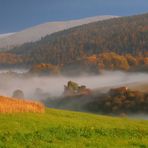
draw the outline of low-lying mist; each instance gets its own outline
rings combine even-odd
[[[43,92],[44,92],[51,95],[49,96],[54,96],[59,97],[57,96],[63,95],[62,94],[64,90],[64,85],[66,85],[69,80],[76,82],[81,85],[86,85],[88,88],[93,89],[99,89],[103,91],[107,91],[110,88],[116,87],[129,85],[140,84],[145,83],[143,84],[148,84],[148,74],[146,73],[127,73],[118,71],[114,72],[110,72],[106,71],[102,73],[102,74],[94,76],[87,75],[83,75],[78,77],[74,77],[56,76],[58,77],[50,76],[39,76],[41,77],[35,76],[26,77],[24,76],[16,76],[18,77],[10,76],[8,77],[7,75],[3,76],[0,80],[0,95],[8,96],[12,96],[13,92],[18,89],[22,90],[24,92],[25,98],[34,99],[39,99],[41,98],[35,96],[34,93],[37,88],[41,88]]]
[[[71,80],[79,84],[80,85],[84,85],[88,88],[94,91],[97,95],[97,99],[100,99],[102,94],[106,93],[112,88],[120,87],[124,86],[128,87],[132,89],[148,92],[148,73],[132,73],[117,71],[112,72],[106,71],[103,72],[99,75],[91,76],[93,75],[84,74],[80,76],[71,77],[61,76],[41,76],[29,75],[25,72],[27,71],[22,71],[18,70],[18,73],[16,73],[16,69],[15,71],[10,73],[6,71],[0,71],[0,96],[8,96],[12,97],[14,95],[14,91],[19,90],[23,91],[24,97],[24,98],[29,99],[40,101],[46,105],[46,106],[55,108],[72,110],[81,111],[92,112],[87,108],[83,108],[90,104],[94,102],[92,101],[96,101],[94,96],[89,96],[77,97],[70,99],[69,97],[67,98],[63,95],[64,89],[64,85],[67,85],[67,82]],[[129,116],[129,117],[134,118],[148,119],[148,118],[147,114],[134,114],[130,115]],[[94,104],[93,109],[95,106]]]

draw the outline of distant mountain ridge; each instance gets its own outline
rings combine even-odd
[[[54,69],[60,73],[73,75],[74,74],[78,74],[82,72],[98,74],[102,69],[109,70],[114,70],[137,71],[148,71],[148,43],[147,45],[148,37],[148,13],[144,14],[125,17],[115,18],[107,20],[99,21],[70,28],[65,30],[59,31],[41,38],[41,40],[34,42],[26,43],[18,47],[16,47],[6,52],[0,52],[0,66],[3,68],[7,66],[10,67],[24,67],[28,68],[35,67],[39,68],[39,74],[41,69],[45,71],[48,69],[55,71]]]
[[[94,22],[105,20],[117,17],[118,16],[114,16],[107,15],[103,16],[100,16],[92,17],[76,20],[65,21],[49,22],[42,24],[26,29],[19,32],[7,34],[4,34],[0,35],[0,49],[9,49],[13,47],[18,46],[25,43],[29,42],[33,42],[41,39],[41,38],[56,32],[68,29],[74,27],[89,23]]]
[[[0,34],[0,39],[3,38],[7,37],[15,33],[6,33],[4,34]]]
[[[148,37],[148,30],[147,26],[148,22],[148,12],[147,14],[125,17],[116,18],[108,20],[101,21],[75,27],[67,30],[58,32],[47,36],[43,38],[39,41],[32,43],[27,43],[17,48],[12,49],[11,52],[21,55],[27,55],[32,57],[33,61],[36,60],[41,62],[57,64],[62,62],[62,63],[74,61],[82,57],[82,55],[89,55],[96,54],[104,52],[114,52],[118,54],[124,54],[129,53],[134,55],[139,53],[142,54],[148,50],[148,43],[147,45]]]

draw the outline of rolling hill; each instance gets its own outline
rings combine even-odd
[[[63,64],[72,62],[82,58],[85,55],[91,55],[100,53],[105,52],[114,52],[121,55],[128,53],[135,55],[143,54],[148,51],[148,43],[147,45],[148,37],[148,26],[147,28],[148,20],[148,14],[141,15],[133,16],[128,17],[116,18],[108,20],[92,23],[78,27],[73,28],[68,30],[59,32],[51,35],[46,36],[37,42],[24,44],[25,45],[15,48],[11,51],[16,54],[23,55],[27,55],[31,57],[33,63],[47,63],[58,64],[62,63]]]
[[[0,34],[0,39],[3,38],[7,37],[15,33],[6,33],[4,34]]]
[[[0,58],[1,56],[3,60],[0,64],[2,67],[7,65],[31,67],[36,64],[40,64],[43,63],[48,64],[52,64],[61,68],[64,73],[68,71],[74,73],[79,73],[82,69],[86,72],[90,72],[97,73],[102,69],[109,70],[113,70],[148,71],[148,43],[147,45],[148,37],[148,12],[147,14],[125,17],[115,18],[91,23],[79,26],[66,30],[55,33],[47,36],[36,42],[26,43],[19,47],[14,48],[9,51],[4,53],[0,53]],[[6,59],[14,59],[10,55],[16,57],[14,61],[12,60],[12,64]],[[75,72],[73,70],[78,70]]]
[[[30,147],[34,148],[38,147],[42,148],[43,147],[50,147],[55,148],[60,147],[69,148],[69,147],[73,148],[80,147],[84,148],[89,147],[94,148],[98,147],[123,148],[130,148],[132,147],[137,148],[141,147],[146,148],[148,145],[148,121],[131,119],[125,118],[119,118],[97,115],[95,115],[84,113],[66,111],[51,109],[47,109],[45,113],[26,113],[4,114],[0,114],[0,147],[5,147],[9,148],[16,147]]]
[[[0,35],[0,49],[3,50],[9,49],[13,47],[18,46],[24,43],[29,42],[33,42],[41,39],[41,38],[51,34],[59,31],[64,30],[77,26],[90,23],[93,22],[109,19],[116,17],[117,16],[95,16],[97,17],[82,18],[84,19],[75,20],[65,21],[49,22],[45,23],[35,26],[26,29],[12,34],[11,33],[9,34]]]

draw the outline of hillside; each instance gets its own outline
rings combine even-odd
[[[0,39],[3,38],[7,37],[15,33],[6,33],[4,34],[0,34]]]
[[[39,147],[61,147],[68,148],[83,147],[81,148],[89,147],[93,148],[98,147],[128,148],[135,147],[135,148],[144,147],[146,148],[148,145],[148,121],[135,120],[135,119],[131,120],[131,119],[102,116],[76,112],[64,111],[51,109],[47,109],[45,113],[38,114],[36,113],[28,113],[6,114],[0,116],[0,147],[5,147],[9,148],[16,147],[30,147],[34,148]]]
[[[148,30],[147,26],[148,22],[148,14],[141,15],[128,17],[117,18],[89,24],[74,28],[47,36],[39,41],[38,42],[25,44],[19,48],[13,49],[13,52],[19,54],[29,54],[32,58],[33,62],[44,62],[48,63],[49,62],[53,64],[64,63],[68,63],[77,59],[82,58],[83,55],[90,55],[110,51],[120,54],[130,53],[134,55],[137,54],[142,54],[147,51],[148,47],[147,45],[148,35]]]
[[[73,73],[80,73],[83,68],[84,73],[85,72],[99,73],[103,69],[108,70],[143,71],[148,71],[148,48],[147,44],[148,38],[148,26],[147,28],[148,20],[148,14],[141,15],[127,17],[115,18],[108,20],[101,21],[88,24],[73,28],[46,36],[37,42],[27,43],[19,47],[14,48],[7,53],[5,53],[6,57],[0,64],[1,67],[9,65],[10,66],[20,66],[31,67],[36,64],[40,64],[43,63],[48,64],[52,64],[59,67],[60,71],[64,73],[68,71]],[[3,61],[7,61],[7,54],[10,54],[11,52],[13,56],[16,55],[16,60],[13,64],[6,62],[6,65]],[[20,62],[20,58],[24,59]],[[2,52],[0,55],[4,55]],[[78,70],[73,72],[73,70]]]
[[[31,42],[39,40],[47,35],[49,35],[53,33],[67,29],[81,25],[86,24],[93,22],[95,22],[112,18],[117,17],[115,16],[95,16],[97,17],[82,18],[84,19],[75,20],[61,21],[53,22],[49,22],[45,23],[35,26],[31,27],[21,31],[11,34],[7,34],[6,36],[2,35],[2,38],[0,34],[0,49],[7,50],[13,47],[18,46],[22,44],[27,42]]]
[[[51,65],[57,69],[58,73],[72,75],[84,73],[98,74],[103,70],[114,70],[133,71],[148,72],[148,48],[147,44],[148,38],[148,14],[126,17],[115,18],[107,20],[92,23],[80,26],[46,36],[37,42],[26,43],[19,47],[14,48],[9,51],[5,52],[0,52],[0,68],[28,68],[36,71],[40,74],[45,71],[46,74],[53,74],[50,68],[46,69],[46,66]],[[34,69],[34,67],[40,67],[40,69]]]

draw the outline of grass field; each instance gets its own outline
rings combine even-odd
[[[46,109],[45,113],[22,113],[4,114],[0,114],[0,148],[21,148],[25,147],[32,148],[83,148],[87,147],[90,148],[148,148],[148,121],[140,120],[132,120],[125,118],[119,118],[103,116],[84,113],[75,112],[58,110],[52,109]]]
[[[17,99],[3,96],[0,96],[0,113],[14,113],[19,112],[17,113],[24,112],[36,112],[40,113],[45,111],[45,109],[44,105],[41,104],[41,103],[28,100],[21,99]]]

